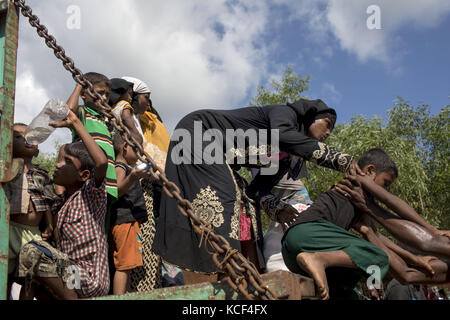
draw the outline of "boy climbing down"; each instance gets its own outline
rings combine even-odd
[[[297,216],[295,220],[291,223],[282,240],[282,253],[286,266],[293,272],[311,276],[315,280],[320,298],[325,300],[330,298],[351,299],[358,299],[355,288],[359,280],[370,275],[369,267],[375,265],[379,268],[381,279],[385,276],[389,269],[388,256],[378,247],[355,235],[351,234],[348,230],[356,225],[362,215],[346,197],[334,188],[320,195],[310,207]],[[390,172],[396,169],[395,165],[392,161],[385,171]],[[386,163],[389,158],[385,158]]]
[[[23,246],[19,258],[19,277],[24,277],[28,280],[33,279],[46,287],[59,299],[72,299],[102,296],[108,294],[110,283],[109,276],[107,243],[104,229],[106,209],[106,200],[105,179],[108,162],[104,153],[91,137],[74,113],[70,112],[66,120],[51,125],[57,128],[66,127],[75,130],[82,140],[65,146],[60,150],[64,152],[59,158],[54,175],[54,183],[65,187],[64,202],[58,212],[57,217],[58,241],[55,249],[44,241],[33,241]],[[32,298],[32,292],[26,292],[26,298]]]
[[[307,210],[297,217],[286,233],[283,239],[283,257],[287,266],[293,272],[310,274],[314,279],[319,289],[319,294],[322,299],[328,299],[329,293],[333,297],[332,291],[343,289],[353,286],[359,279],[353,269],[359,269],[359,274],[364,274],[369,266],[377,266],[380,270],[381,280],[388,270],[389,264],[395,276],[405,281],[440,283],[445,283],[448,269],[447,264],[439,260],[428,257],[419,257],[406,252],[402,252],[387,238],[380,238],[367,227],[367,219],[369,212],[365,206],[364,196],[357,197],[357,192],[349,187],[349,181],[345,180],[335,187],[319,196],[315,203]],[[365,153],[357,163],[366,175],[357,177],[376,190],[387,188],[394,181],[398,174],[398,170],[392,159],[382,149],[372,149]],[[347,232],[350,227],[360,232],[364,237],[373,242],[376,246]],[[424,269],[424,272],[408,269],[405,261]],[[433,266],[439,271],[433,277],[425,274],[433,272]],[[402,220],[399,224],[406,222],[414,224],[418,228],[424,228],[412,222]],[[350,174],[351,181],[356,181],[354,177]],[[347,268],[338,270],[334,267],[342,267]],[[418,220],[412,213],[412,219]]]
[[[437,230],[420,217],[416,217],[417,213],[403,201],[388,192],[385,188],[397,177],[398,171],[386,173],[384,166],[386,162],[380,155],[386,154],[383,150],[377,148],[371,150],[360,158],[359,163],[366,173],[366,177],[355,176],[351,175],[336,185],[336,189],[349,199],[360,212],[364,213],[359,222],[358,230],[365,239],[383,249],[389,255],[390,273],[403,284],[444,284],[450,282],[449,262],[430,256],[416,255],[394,243],[386,237],[377,232],[373,219],[381,224],[397,238],[402,238],[413,244],[422,243],[415,248],[423,250],[427,254],[431,253],[446,258],[450,249],[450,243],[445,231]],[[379,201],[384,203],[388,202],[390,206],[399,209],[398,213],[406,217],[405,210],[411,219],[419,222],[414,222],[399,218],[377,204],[372,196],[376,196]],[[363,186],[367,193],[363,192]]]
[[[367,203],[370,209],[366,213],[380,224],[391,234],[397,239],[408,246],[422,252],[446,259],[450,259],[450,231],[439,230],[426,221],[411,207],[404,201],[386,190],[386,186],[392,183],[398,175],[398,171],[394,172],[390,174],[382,173],[384,164],[383,162],[376,161],[377,155],[385,152],[377,148],[371,150],[359,159],[360,166],[365,166],[368,173],[366,176],[355,176],[351,179],[359,186],[360,185],[369,196]],[[339,186],[342,188],[352,188],[352,181],[344,179]],[[381,202],[398,215],[393,214],[376,203],[376,199]],[[369,177],[378,177],[374,180]]]

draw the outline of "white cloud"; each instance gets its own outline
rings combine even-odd
[[[331,105],[336,105],[340,103],[342,99],[342,95],[336,88],[334,84],[327,82],[325,82],[322,86],[320,99],[324,100],[325,101]]]
[[[147,82],[152,90],[152,99],[170,132],[183,115],[200,108],[223,108],[238,107],[265,75],[267,67],[267,51],[261,38],[266,30],[269,12],[266,3],[257,0],[247,1],[181,1],[113,0],[107,1],[81,0],[45,1],[27,0],[34,12],[65,49],[67,54],[74,59],[76,66],[84,72],[97,71],[109,77],[134,76]],[[73,89],[74,83],[70,76],[22,16],[19,39],[18,76],[29,73],[33,75],[36,83],[45,88],[49,96],[66,100]],[[70,30],[66,28],[66,20],[71,16],[65,12],[69,5],[79,5],[81,14],[81,30]],[[17,90],[18,97],[25,93],[21,90]]]
[[[33,75],[29,72],[24,72],[17,77],[16,84],[16,92],[15,107],[14,122],[19,122],[27,124],[30,124],[33,119],[39,114],[44,106],[50,98],[45,88],[44,88],[37,83]],[[69,143],[71,140],[71,135],[69,129],[56,129],[48,139],[44,143],[39,146],[40,152],[51,153],[55,153],[55,143]]]
[[[15,101],[15,122],[21,121],[27,123],[31,122],[31,121],[41,110],[44,105],[49,99],[48,95],[45,89],[38,84],[35,80],[34,75],[30,72],[24,72],[17,77],[16,82],[16,92],[21,93],[17,95]]]
[[[429,28],[437,26],[450,12],[450,2],[443,0],[417,0],[413,1],[403,0],[379,0],[375,2],[372,0],[346,0],[344,6],[342,1],[334,0],[330,0],[328,8],[328,18],[331,28],[330,30],[339,41],[341,48],[355,54],[360,61],[364,62],[373,59],[391,65],[400,58],[402,53],[398,56],[398,51],[403,52],[396,39],[396,33],[403,28],[413,29],[418,28]],[[375,4],[379,6],[381,15],[381,29],[368,30],[367,26],[367,20],[371,14],[367,14],[367,7]]]
[[[283,5],[287,8],[289,13],[287,19],[291,21],[301,21],[301,27],[298,32],[305,31],[310,46],[314,43],[320,46],[322,50],[314,59],[332,57],[333,51],[332,46],[338,45],[341,49],[356,55],[357,59],[361,62],[373,60],[379,61],[390,67],[394,66],[406,52],[397,36],[398,32],[404,28],[410,30],[435,27],[450,14],[450,2],[446,0],[379,0],[375,1],[369,0],[274,0],[278,4]],[[367,25],[367,19],[372,15],[367,13],[367,8],[372,5],[378,5],[381,10],[381,30],[368,30]]]

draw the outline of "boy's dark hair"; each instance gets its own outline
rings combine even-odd
[[[120,149],[121,145],[125,142],[121,135],[120,134],[117,130],[113,130],[112,133],[112,139],[114,151],[117,156],[120,152]]]
[[[64,147],[64,151],[69,155],[75,157],[80,161],[81,165],[80,170],[88,170],[92,172],[92,171],[95,167],[95,163],[88,151],[86,147],[82,141],[78,141],[70,144],[66,144]]]
[[[14,122],[13,127],[16,126],[21,126],[28,127],[28,125],[23,123],[15,123]]]
[[[102,74],[94,72],[89,72],[83,75],[92,85],[94,85],[101,82],[105,83],[110,87],[112,86],[110,79],[105,76]]]
[[[374,165],[376,169],[376,173],[379,174],[384,172],[393,173],[397,179],[398,175],[398,169],[395,163],[392,159],[383,149],[379,148],[374,148],[364,153],[359,159],[358,165],[361,169],[370,164]]]

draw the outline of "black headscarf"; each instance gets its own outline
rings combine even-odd
[[[127,81],[123,79],[118,78],[115,78],[111,79],[111,90],[109,98],[109,105],[113,107],[116,103],[120,101],[120,97],[129,90],[130,87],[133,88],[133,83]]]
[[[287,105],[293,109],[297,115],[298,130],[305,135],[308,133],[308,129],[315,120],[323,118],[329,118],[332,122],[334,127],[336,122],[337,116],[335,109],[329,108],[321,99],[312,100],[301,99],[293,103],[287,103]],[[308,173],[306,167],[305,161],[301,157],[290,155],[289,160],[289,166],[288,177],[297,180],[304,177],[307,177]]]
[[[335,110],[327,106],[321,99],[312,100],[301,99],[293,103],[287,103],[287,105],[293,109],[297,113],[298,129],[299,131],[306,135],[309,127],[316,119],[324,118],[328,118],[333,122],[333,128],[336,122],[337,115]]]

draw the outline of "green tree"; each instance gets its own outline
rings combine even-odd
[[[285,70],[280,81],[273,79],[270,84],[272,88],[270,90],[261,85],[257,86],[257,93],[249,105],[252,106],[258,106],[271,105],[284,104],[287,102],[293,102],[302,98],[307,98],[300,95],[301,93],[309,89],[310,76],[303,77],[300,75],[295,73],[292,66],[288,65]]]
[[[56,142],[55,145],[55,152],[47,153],[42,153],[37,157],[32,160],[33,164],[39,165],[41,166],[49,172],[49,176],[52,177],[56,168],[57,159],[58,155],[58,152],[61,146],[60,142]]]

